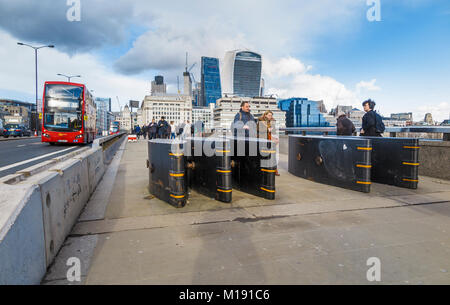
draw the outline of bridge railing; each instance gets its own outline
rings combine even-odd
[[[444,141],[450,141],[450,126],[411,126],[407,127],[387,127],[384,133],[389,133],[389,137],[397,137],[399,133],[414,133],[437,134],[443,134],[442,139]],[[336,132],[336,127],[295,127],[293,128],[281,128],[279,132],[283,132],[286,134],[301,134],[305,135],[308,133],[316,133],[324,135],[328,135]]]

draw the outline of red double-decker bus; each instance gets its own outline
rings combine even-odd
[[[95,139],[96,129],[96,106],[92,96],[84,84],[64,82],[58,82],[45,82],[43,98],[43,105],[42,109],[43,117],[42,142],[47,142],[51,144],[60,143],[91,143]]]
[[[110,126],[109,135],[111,135],[118,134],[120,131],[120,122],[118,121],[113,121]]]

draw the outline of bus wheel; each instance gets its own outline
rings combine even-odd
[[[53,142],[49,142],[50,145],[53,146],[56,144]]]

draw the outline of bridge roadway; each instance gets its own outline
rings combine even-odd
[[[147,143],[142,140],[136,144],[124,142],[82,215],[44,279],[43,284],[70,284],[66,278],[68,257],[78,257],[81,261],[81,284],[374,284],[367,280],[367,260],[373,256],[381,260],[381,284],[450,284],[450,181],[420,176],[419,190],[403,189],[387,185],[373,184],[371,194],[366,194],[320,184],[292,176],[287,171],[287,155],[281,155],[279,168],[281,176],[277,178],[277,200],[269,201],[233,190],[233,204],[224,204],[192,192],[185,208],[177,209],[151,196],[147,191],[148,173],[145,163],[147,156]]]
[[[32,137],[28,138],[24,138],[19,140],[0,140],[0,178],[14,173],[21,170],[42,162],[80,149],[85,146],[77,145],[60,145],[52,146],[47,143],[42,143],[40,137]]]

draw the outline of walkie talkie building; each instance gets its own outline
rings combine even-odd
[[[227,52],[225,56],[222,79],[222,90],[224,94],[228,94],[245,97],[255,97],[260,96],[261,90],[262,59],[261,55],[251,51],[236,50]]]

